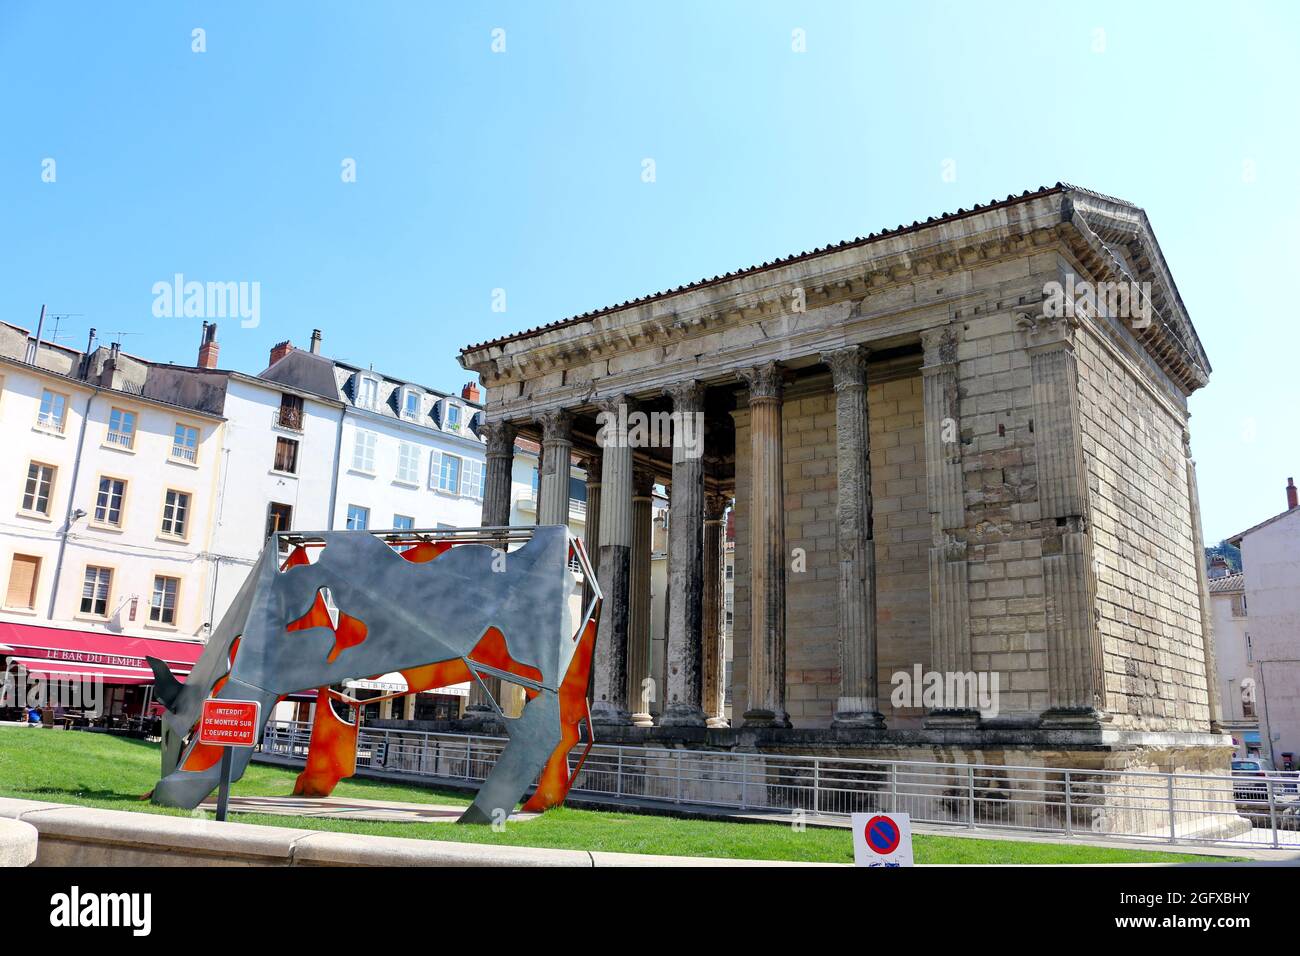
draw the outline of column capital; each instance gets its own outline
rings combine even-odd
[[[705,497],[704,516],[706,522],[720,522],[730,499],[725,495],[714,493],[706,493]]]
[[[1023,336],[1025,347],[1033,351],[1056,349],[1073,350],[1075,335],[1080,325],[1080,321],[1076,316],[1064,315],[1058,316],[1048,315],[1041,311],[1022,311],[1016,314],[1016,324]]]
[[[827,352],[821,353],[821,361],[831,369],[834,390],[838,391],[845,388],[866,387],[867,358],[870,350],[863,346],[857,345]]]
[[[581,466],[587,475],[586,481],[589,486],[594,485],[598,486],[601,482],[602,462],[602,455],[598,452],[586,452],[581,459]]]
[[[485,440],[485,452],[488,457],[512,457],[517,430],[516,426],[506,420],[483,422],[479,427],[479,433]]]
[[[780,401],[784,384],[783,369],[774,360],[763,364],[741,369],[738,373],[748,386],[751,404],[757,401]]]
[[[573,417],[571,412],[564,408],[547,409],[536,415],[534,419],[543,426],[543,443],[562,442],[569,442]]]
[[[653,489],[655,478],[654,472],[650,469],[634,465],[633,476],[633,494],[634,500],[638,498],[651,499],[653,495]]]
[[[671,398],[674,412],[686,412],[691,413],[703,411],[705,390],[703,385],[698,380],[686,380],[669,384],[663,390],[663,394]]]
[[[957,362],[958,336],[956,326],[951,323],[927,329],[920,332],[924,353],[924,369],[954,364]]]

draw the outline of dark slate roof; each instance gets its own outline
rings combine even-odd
[[[307,350],[293,349],[257,377],[289,386],[336,401],[341,400],[335,377],[333,360]]]

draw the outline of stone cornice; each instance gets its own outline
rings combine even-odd
[[[490,390],[518,383],[548,381],[506,401],[509,406],[573,399],[561,373],[655,348],[662,366],[702,354],[694,340],[745,329],[721,352],[708,343],[706,356],[695,359],[696,376],[716,385],[742,366],[832,350],[869,339],[874,347],[893,337],[915,334],[935,322],[921,311],[942,306],[945,300],[986,302],[986,310],[1000,306],[993,288],[965,290],[961,281],[947,281],[986,267],[1056,250],[1091,279],[1125,279],[1124,264],[1106,246],[1124,241],[1141,282],[1152,282],[1153,320],[1150,327],[1133,333],[1168,377],[1187,393],[1204,384],[1209,368],[1140,209],[1081,190],[1067,189],[954,221],[937,221],[912,231],[722,280],[701,288],[690,288],[498,342],[465,349],[461,364],[479,373]],[[660,390],[651,372],[609,372],[619,387],[637,392],[640,380]],[[1037,306],[1043,290],[1025,287],[1017,304]],[[804,308],[795,310],[791,292],[801,289]],[[950,306],[949,320],[966,317]]]

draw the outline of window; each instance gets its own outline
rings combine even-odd
[[[461,491],[463,495],[479,498],[484,497],[484,489],[485,475],[483,463],[472,459],[465,459],[464,464]]]
[[[290,474],[296,474],[299,442],[296,440],[277,436],[275,455],[273,465],[273,470]]]
[[[357,430],[355,440],[352,464],[353,469],[373,474],[375,467],[375,451],[378,437],[375,433],[363,430]]]
[[[377,379],[366,376],[359,376],[357,387],[357,404],[362,407],[373,409],[378,408],[378,397],[379,383]]]
[[[432,456],[431,473],[432,484],[436,489],[452,493],[460,493],[460,477],[462,460],[456,456],[435,451]]]
[[[293,506],[274,502],[270,502],[268,506],[266,533],[268,538],[277,533],[291,530]],[[287,543],[281,542],[280,548],[283,552],[287,547]]]
[[[734,580],[734,573],[735,569],[733,564],[727,564],[725,567],[725,578],[728,582]]]
[[[300,396],[289,394],[282,394],[280,406],[277,413],[276,423],[279,427],[299,431],[303,430],[303,401]]]
[[[65,423],[67,397],[65,395],[45,389],[42,393],[41,402],[37,422],[40,427],[62,433]]]
[[[5,606],[11,608],[34,609],[41,562],[39,557],[14,553],[12,560]]]
[[[126,482],[120,479],[108,477],[100,477],[99,482],[94,517],[96,523],[105,524],[120,527],[122,523],[122,516]]]
[[[369,521],[369,509],[364,507],[349,504],[347,514],[347,521],[346,526],[347,530],[367,530]]]
[[[165,492],[165,498],[161,529],[162,534],[179,538],[186,538],[188,516],[191,498],[190,493],[169,489]]]
[[[420,416],[421,398],[420,393],[413,389],[407,388],[403,390],[402,399],[402,417],[410,421],[418,421]]]
[[[167,625],[174,625],[176,621],[176,608],[179,579],[172,577],[158,575],[154,578],[149,617],[151,622]]]
[[[108,444],[127,449],[133,448],[134,436],[136,428],[136,413],[115,407],[111,409],[106,440]]]
[[[414,525],[413,517],[399,514],[395,514],[393,520],[393,528],[399,530],[408,530],[413,529]]]
[[[111,568],[87,566],[85,572],[83,591],[79,612],[102,617],[107,616],[109,598],[113,573]]]
[[[53,483],[57,469],[53,466],[37,462],[30,462],[22,503],[22,510],[30,513],[49,516]]]
[[[450,430],[457,431],[461,428],[461,410],[460,406],[447,401],[446,408],[446,414],[445,427]]]
[[[197,459],[197,450],[199,434],[198,429],[179,422],[175,425],[173,444],[171,458],[191,463],[195,463]]]
[[[419,470],[420,450],[418,446],[413,443],[402,441],[399,445],[399,455],[397,471],[397,480],[408,483],[416,484],[419,480],[418,474]]]

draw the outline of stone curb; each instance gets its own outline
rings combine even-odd
[[[274,827],[31,801],[0,797],[0,823],[19,820],[39,832],[39,843],[33,842],[37,866],[392,866],[489,867],[776,866],[795,865],[786,862],[662,856],[461,843]]]
[[[38,845],[38,830],[30,824],[16,819],[0,819],[0,868],[29,866],[36,860]]]

